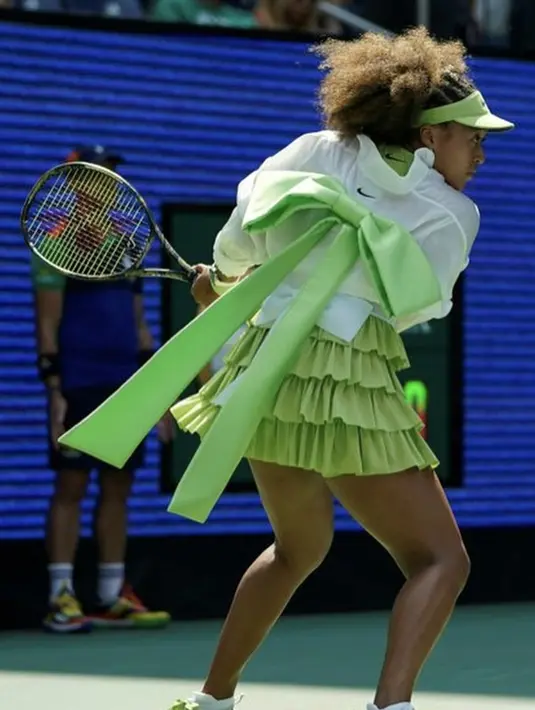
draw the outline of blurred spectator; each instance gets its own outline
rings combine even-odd
[[[221,0],[156,0],[150,13],[151,19],[161,21],[190,23],[200,25],[212,25],[241,28],[260,28],[269,30],[318,32],[323,31],[337,33],[340,29],[338,23],[328,20],[321,23],[317,6],[317,0],[229,0],[225,2]],[[345,0],[336,0],[338,5]]]
[[[342,37],[346,39],[352,39],[356,37],[356,32],[354,27],[346,25],[329,15],[319,12],[319,31],[324,34],[332,36]],[[327,0],[332,4],[352,12],[351,0]]]
[[[189,23],[199,25],[220,26],[242,28],[251,28],[258,27],[258,22],[253,12],[234,6],[220,0],[156,0],[150,12],[150,18],[157,21]]]
[[[74,13],[97,14],[109,17],[117,17],[133,19],[144,19],[145,15],[142,6],[138,0],[85,0],[81,3],[77,0],[70,0],[69,4],[72,8],[70,11]]]
[[[99,16],[121,17],[135,19],[143,19],[144,15],[140,0],[0,0],[0,4],[9,2],[11,7],[27,11],[55,12]]]
[[[352,0],[348,8],[365,18],[386,29],[396,33],[400,32],[406,28],[418,24],[418,5],[416,0]],[[457,37],[465,40],[468,36],[473,34],[473,6],[474,0],[430,0],[430,29],[437,36],[445,38]]]
[[[317,4],[317,0],[259,0],[256,9],[256,16],[261,27],[267,29],[293,31],[298,31],[319,32],[322,28],[320,22]]]
[[[166,612],[149,612],[124,582],[124,568],[127,534],[127,503],[133,480],[133,472],[143,464],[143,444],[138,448],[122,470],[113,469],[87,455],[57,445],[59,436],[87,416],[105,400],[151,356],[153,349],[152,338],[145,320],[140,280],[123,280],[116,282],[89,282],[67,279],[35,257],[32,263],[36,310],[39,374],[47,389],[49,421],[49,465],[56,473],[54,494],[51,501],[47,539],[50,583],[50,606],[44,625],[47,630],[64,633],[90,630],[93,625],[120,626],[153,626],[165,624],[170,620]],[[98,612],[89,619],[83,612],[74,592],[73,568],[79,533],[80,505],[86,491],[92,469],[99,469],[100,494],[96,514],[96,529],[99,551]],[[74,151],[67,159],[97,163],[116,171],[121,158],[98,145]],[[174,428],[169,415],[161,424],[160,433],[164,441],[171,436]]]
[[[510,37],[511,9],[511,0],[473,0],[473,9],[478,28],[478,42],[486,46],[508,46]]]

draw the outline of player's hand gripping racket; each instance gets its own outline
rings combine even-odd
[[[173,248],[165,238],[155,222],[147,205],[139,193],[124,178],[102,166],[80,162],[73,162],[60,165],[46,172],[36,183],[26,198],[21,214],[21,226],[24,237],[31,250],[56,270],[68,276],[84,280],[115,280],[134,277],[164,277],[192,283],[197,273]],[[177,268],[173,270],[158,268],[142,268],[141,264],[156,236],[169,255],[177,261]]]

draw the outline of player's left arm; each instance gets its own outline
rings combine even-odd
[[[145,317],[145,313],[142,289],[142,280],[138,279],[134,285],[134,309],[135,319],[138,341],[138,348],[141,355],[140,356],[152,354],[154,350],[154,341]]]

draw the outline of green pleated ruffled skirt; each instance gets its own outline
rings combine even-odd
[[[327,478],[344,474],[368,475],[393,473],[413,467],[423,468],[438,466],[437,459],[420,434],[422,421],[406,401],[396,372],[410,366],[401,337],[391,325],[382,319],[369,317],[353,341],[348,343],[316,327],[302,347],[300,355],[293,368],[283,381],[269,415],[262,420],[245,454],[249,458],[317,471]],[[219,408],[213,400],[248,367],[268,332],[266,328],[250,326],[225,357],[225,365],[198,393],[176,404],[171,411],[181,429],[203,436],[217,416]]]

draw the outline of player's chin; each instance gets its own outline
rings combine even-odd
[[[473,178],[474,174],[472,173],[464,173],[464,174],[452,177],[447,181],[449,185],[453,188],[458,191],[463,191],[469,181]]]

